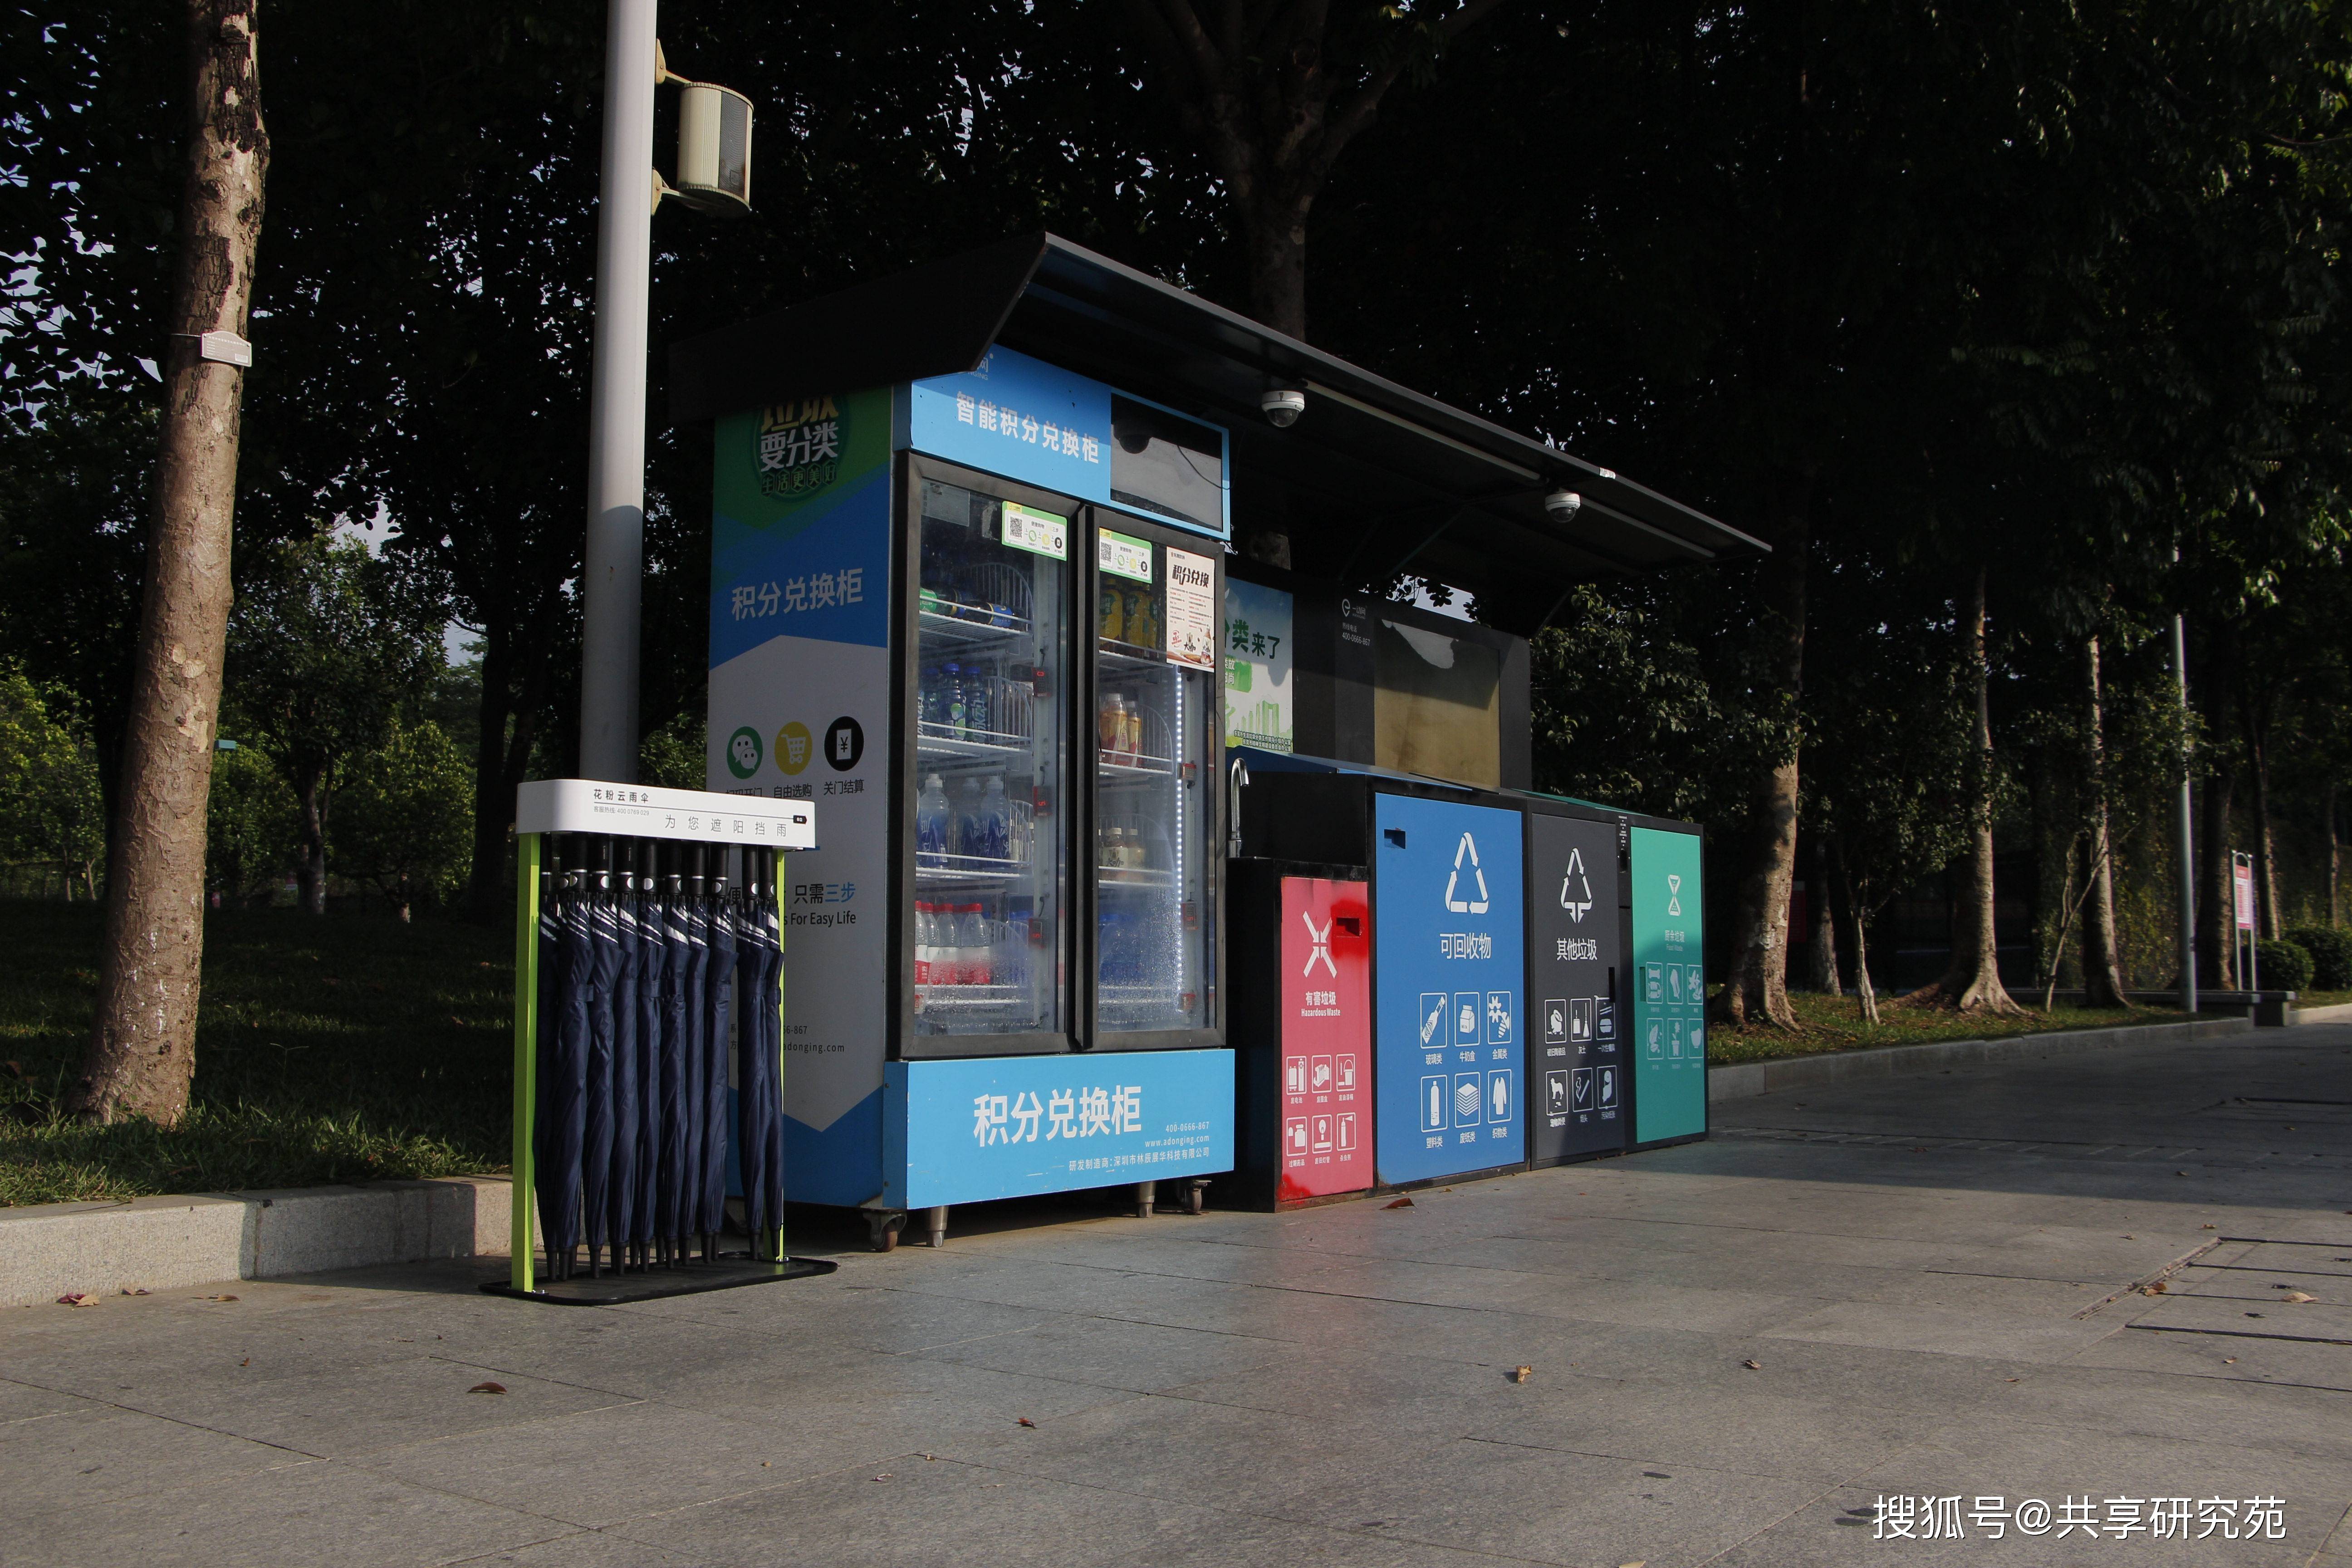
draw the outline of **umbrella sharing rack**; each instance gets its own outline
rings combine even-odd
[[[577,780],[529,782],[519,791],[511,1275],[483,1289],[539,1300],[586,1304],[643,1300],[831,1271],[833,1264],[788,1257],[783,1242],[781,856],[815,846],[812,804]],[[726,1247],[730,1186],[740,1191],[740,1237]]]

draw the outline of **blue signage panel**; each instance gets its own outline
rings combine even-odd
[[[1137,459],[1113,456],[1113,388],[1097,381],[998,345],[991,350],[978,369],[912,382],[908,392],[908,445],[919,451],[1159,521],[1223,536],[1229,531],[1228,494],[1221,500],[1215,528],[1137,503],[1136,496],[1115,492],[1114,465]],[[1189,420],[1203,437],[1213,436],[1221,449],[1228,443],[1222,428]]]
[[[884,1202],[894,1207],[913,1208],[1229,1172],[1234,1165],[1234,1057],[1229,1048],[1087,1055],[893,1062],[886,1068]]]
[[[1517,1162],[1523,1157],[1523,925],[1521,818],[1516,812],[1400,795],[1377,795],[1374,868],[1376,1124],[1377,1175],[1384,1184],[1433,1179]]]
[[[1110,498],[1111,390],[1105,384],[1003,347],[994,347],[977,370],[916,381],[911,386],[909,441],[917,450],[1081,499],[1108,503]]]

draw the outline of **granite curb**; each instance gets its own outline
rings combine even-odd
[[[508,1254],[511,1184],[506,1177],[488,1176],[210,1194],[151,1196],[121,1202],[89,1202],[0,1208],[0,1306],[33,1305],[79,1292],[98,1295],[447,1258]]]
[[[2250,1018],[2224,1018],[2092,1029],[2051,1031],[2000,1038],[1939,1041],[1711,1066],[1708,1072],[1708,1100],[1716,1103],[1861,1079],[1883,1078],[2142,1046],[2185,1043],[2252,1033],[2255,1026]]]

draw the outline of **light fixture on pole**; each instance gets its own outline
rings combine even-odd
[[[636,763],[644,516],[645,439],[652,216],[666,194],[706,213],[748,211],[751,113],[748,99],[723,87],[688,81],[667,71],[656,39],[656,0],[608,0],[607,85],[600,189],[583,630],[580,775],[614,782],[635,782]],[[654,90],[668,81],[683,84],[677,180],[672,186],[653,167]]]

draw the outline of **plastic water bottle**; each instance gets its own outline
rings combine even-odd
[[[965,695],[960,667],[952,662],[944,666],[940,686],[942,710],[940,721],[949,731],[960,739],[966,734],[968,727]]]
[[[932,978],[931,971],[934,955],[933,906],[927,902],[918,901],[915,906],[915,1005],[918,1011],[922,1010]]]
[[[935,773],[927,777],[918,803],[918,863],[921,866],[938,867],[942,865],[949,849],[949,806],[940,777]]]
[[[1010,830],[1010,813],[1003,777],[999,775],[988,779],[979,816],[982,848],[979,852],[990,859],[1002,862],[1011,860]]]
[[[1027,923],[1025,920],[1009,918],[995,923],[996,941],[992,959],[993,983],[1003,986],[1025,987],[1027,981]]]
[[[978,778],[967,776],[964,781],[957,824],[957,854],[969,858],[986,856],[986,837],[982,819],[982,797]]]
[[[967,731],[972,738],[995,733],[992,695],[993,679],[975,668],[965,671],[963,692]]]
[[[991,945],[980,902],[963,905],[958,921],[958,938],[960,978],[964,984],[987,984],[992,983]]]
[[[919,679],[918,717],[920,723],[937,726],[942,722],[943,702],[941,671],[937,665],[921,669]]]

